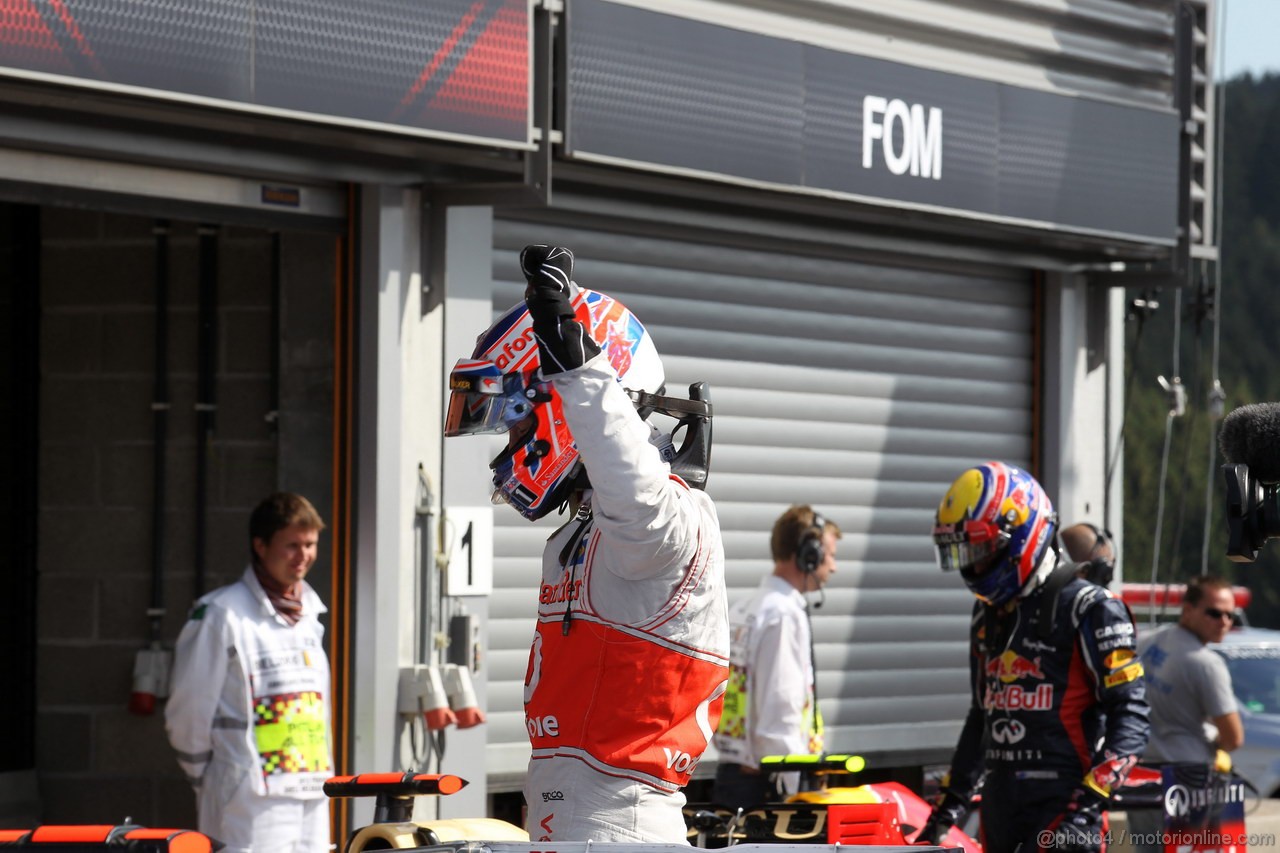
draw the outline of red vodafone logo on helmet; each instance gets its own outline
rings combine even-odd
[[[488,353],[493,361],[502,372],[507,373],[519,370],[527,360],[536,355],[537,351],[535,335],[532,326],[523,323],[513,328],[512,332],[492,347]]]

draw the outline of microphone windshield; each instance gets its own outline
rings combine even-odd
[[[1260,403],[1242,406],[1234,410],[1224,418],[1219,435],[1219,445],[1226,461],[1233,464],[1243,463],[1248,466],[1254,478],[1263,483],[1280,483],[1280,403]]]

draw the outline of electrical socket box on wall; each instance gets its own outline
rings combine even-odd
[[[400,669],[399,674],[397,702],[397,709],[400,714],[415,715],[423,711],[419,671],[423,667],[417,666],[407,666]]]
[[[419,665],[402,667],[399,672],[397,708],[399,714],[409,716],[422,715],[428,729],[435,730],[457,723],[457,719],[449,704],[449,697],[444,685],[441,671],[437,666]]]
[[[459,614],[451,617],[449,624],[448,644],[446,656],[448,662],[473,671],[479,671],[482,661],[479,618],[471,614]]]

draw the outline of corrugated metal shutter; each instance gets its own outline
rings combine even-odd
[[[1033,290],[1028,273],[954,265],[926,267],[808,256],[770,249],[745,249],[660,236],[501,220],[495,221],[494,315],[522,297],[517,255],[526,242],[553,242],[575,249],[577,281],[621,298],[645,323],[661,352],[673,394],[697,379],[709,382],[715,407],[713,468],[709,488],[720,512],[732,595],[742,595],[770,570],[768,539],[773,520],[793,502],[809,502],[843,527],[838,570],[814,619],[820,702],[829,727],[828,748],[905,757],[951,749],[966,705],[966,635],[971,598],[958,579],[936,570],[929,538],[933,510],[949,482],[970,464],[998,457],[1026,466],[1031,456],[1033,377]],[[528,750],[522,719],[521,688],[536,607],[537,560],[545,538],[561,519],[529,525],[512,512],[495,514],[495,589],[490,603],[489,698],[490,785],[499,790],[522,774]]]

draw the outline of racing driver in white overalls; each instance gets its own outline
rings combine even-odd
[[[506,502],[531,521],[566,506],[574,516],[551,536],[544,551],[537,624],[525,685],[526,724],[533,748],[525,786],[528,832],[534,841],[687,842],[682,787],[687,783],[718,723],[728,669],[727,597],[718,520],[712,500],[688,481],[705,480],[711,407],[696,401],[662,397],[663,370],[647,331],[620,302],[571,283],[572,253],[557,247],[527,246],[519,262],[528,282],[525,299],[480,336],[472,358],[460,361],[453,373],[446,436],[508,431],[508,447],[492,461],[495,500]],[[667,436],[644,420],[655,409],[693,423],[677,454]]]

